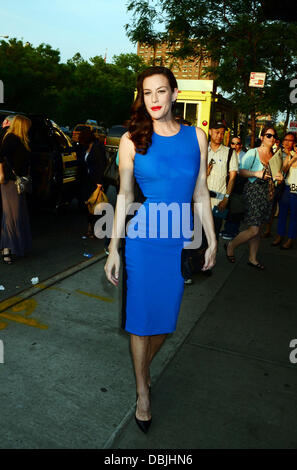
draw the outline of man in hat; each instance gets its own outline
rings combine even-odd
[[[229,148],[222,144],[226,128],[226,124],[221,121],[215,121],[211,123],[209,131],[210,141],[208,151],[208,158],[207,181],[210,192],[211,199],[211,203],[213,211],[216,236],[218,240],[224,218],[226,218],[228,202],[233,189],[238,170],[238,158],[235,150]]]

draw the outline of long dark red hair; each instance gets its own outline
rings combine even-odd
[[[164,75],[168,80],[172,93],[176,87],[178,88],[177,82],[171,70],[165,67],[159,66],[146,68],[138,77],[137,82],[137,95],[131,110],[131,116],[128,129],[132,141],[137,152],[144,155],[147,151],[152,142],[153,126],[153,122],[150,116],[147,112],[144,102],[143,86],[143,82],[145,78],[155,75]]]

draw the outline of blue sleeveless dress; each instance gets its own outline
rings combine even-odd
[[[145,199],[128,224],[127,234],[123,246],[123,291],[122,326],[127,332],[140,336],[154,335],[171,333],[175,331],[184,289],[184,281],[181,270],[181,254],[185,243],[191,239],[190,229],[192,229],[191,202],[200,167],[200,152],[195,127],[181,126],[179,131],[175,136],[166,137],[153,133],[152,144],[145,155],[136,153],[134,163],[134,175]]]

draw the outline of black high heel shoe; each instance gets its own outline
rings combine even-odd
[[[153,419],[142,421],[144,420],[140,420],[136,417],[136,413],[135,415],[135,420],[138,426],[141,430],[143,433],[147,434],[151,424],[152,420]],[[138,396],[137,398],[137,402],[138,402]],[[137,408],[137,403],[136,405]]]

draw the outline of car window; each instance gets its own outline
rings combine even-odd
[[[128,130],[125,127],[121,126],[115,126],[117,127],[112,127],[109,131],[108,136],[113,137],[120,137]]]
[[[62,147],[62,149],[67,150],[69,149],[68,143],[66,138],[58,129],[54,129],[54,136],[60,147]]]

